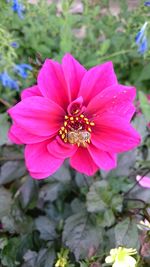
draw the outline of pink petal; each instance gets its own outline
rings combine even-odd
[[[33,96],[42,96],[42,95],[37,85],[33,86],[29,88],[25,89],[21,92],[21,99],[22,99]]]
[[[111,169],[116,167],[116,154],[108,152],[102,151],[91,144],[90,144],[88,148],[88,150],[92,158],[98,167],[106,171],[111,170]]]
[[[141,140],[140,136],[132,126],[128,123],[126,119],[119,117],[121,116],[106,114],[104,114],[95,120],[95,124],[91,138],[92,143],[98,148],[105,151],[114,152],[116,153],[130,150],[139,145],[139,144]]]
[[[129,120],[131,119],[135,111],[135,108],[131,102],[133,101],[136,95],[136,91],[135,88],[122,85],[118,84],[107,88],[102,91],[92,99],[91,100],[88,104],[86,114],[87,112],[88,116],[92,116],[94,114],[101,114],[105,112],[110,112],[108,113],[119,115]]]
[[[83,105],[82,107],[83,102],[83,98],[81,96],[79,97],[72,102],[68,105],[67,111],[69,115],[74,115],[74,112],[78,110],[80,111],[77,113],[82,113],[83,109]]]
[[[63,120],[65,114],[63,109],[58,105],[50,100],[46,98],[38,96],[32,96],[34,97],[30,97],[26,98],[13,107],[8,110],[9,115],[13,118],[17,125],[24,129],[28,132],[32,134],[43,136],[50,136],[56,133],[60,128],[62,124]]]
[[[33,178],[42,179],[47,177],[48,176],[53,174],[62,164],[64,160],[63,159],[59,159],[54,156],[51,155],[48,151],[47,146],[49,142],[50,141],[46,141],[39,143],[35,144],[27,145],[25,149],[25,156],[26,166],[30,173],[30,174]]]
[[[150,188],[150,177],[146,176],[143,177],[139,175],[137,175],[136,178],[137,182],[138,180],[139,185],[145,188]]]
[[[30,133],[24,129],[20,127],[16,124],[13,124],[11,127],[8,135],[10,139],[13,142],[17,144],[32,144],[37,143],[43,141],[50,138],[48,137],[50,136],[38,136]]]
[[[38,76],[38,85],[41,92],[43,96],[44,96],[55,102],[65,109],[66,109],[70,101],[69,94],[69,93],[64,76],[64,74],[61,66],[59,63],[49,59],[46,59],[46,60],[41,69]]]
[[[83,77],[86,72],[86,69],[70,54],[68,53],[63,57],[62,62],[62,66],[65,78],[67,84],[68,90],[70,93],[70,100],[72,101],[77,98],[77,97],[79,90],[81,82],[81,81]]]
[[[77,146],[76,145],[72,145],[67,143],[64,143],[58,136],[54,141],[50,142],[47,147],[50,154],[55,155],[55,157],[64,159],[70,157],[76,152],[77,148]]]
[[[87,71],[82,80],[81,85],[78,96],[83,96],[85,105],[87,105],[89,101],[103,90],[106,88],[111,86],[117,84],[117,79],[114,71],[112,62],[108,62],[103,64],[92,68],[88,71]]]
[[[11,140],[13,143],[21,145],[22,144],[23,144],[25,143],[20,140],[20,136],[16,136],[15,132],[15,128],[14,130],[15,126],[13,125],[12,125],[8,132],[8,136],[9,140]]]
[[[80,147],[75,154],[71,157],[70,162],[71,166],[76,170],[81,173],[85,174],[89,176],[93,175],[98,169],[98,167],[93,160],[89,153],[87,149],[85,148]]]

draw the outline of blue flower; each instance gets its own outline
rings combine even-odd
[[[140,54],[144,54],[147,50],[148,48],[148,44],[146,34],[146,29],[148,22],[145,22],[141,29],[140,30],[137,34],[135,38],[135,41],[138,47],[138,51]]]
[[[146,36],[144,36],[138,49],[138,52],[143,55],[148,49],[148,44]]]
[[[144,4],[144,6],[150,6],[150,1],[146,1]]]
[[[23,14],[24,10],[24,6],[20,3],[19,2],[18,0],[13,0],[12,5],[12,10],[17,13],[20,18],[23,19],[24,18]]]
[[[11,44],[10,45],[14,48],[18,48],[19,46],[20,45],[16,42],[11,42]]]
[[[18,72],[16,73],[24,79],[26,79],[28,75],[28,70],[31,71],[32,71],[32,67],[30,65],[26,64],[17,64],[19,65],[15,65],[14,70],[16,72]]]
[[[13,80],[8,74],[7,71],[2,72],[4,73],[0,73],[0,80],[1,84],[5,87],[9,87],[7,88],[18,90],[19,88],[17,81]]]

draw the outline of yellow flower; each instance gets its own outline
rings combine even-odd
[[[136,249],[131,248],[117,247],[119,248],[111,249],[110,252],[110,256],[107,256],[105,260],[106,263],[111,264],[112,264],[112,267],[135,267],[136,265],[136,260],[130,255],[134,255],[138,253],[137,252]]]
[[[61,250],[57,255],[58,258],[55,264],[55,267],[66,267],[68,263],[68,253],[69,253],[68,249],[64,249],[62,248]]]
[[[62,257],[60,257],[57,261],[55,265],[55,267],[65,267],[67,264],[67,259],[66,259]]]

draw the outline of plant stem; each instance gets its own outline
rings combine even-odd
[[[117,52],[111,54],[107,56],[101,57],[100,58],[101,61],[114,57],[119,56],[117,55],[121,55],[132,52],[131,48],[130,50],[124,50]]]
[[[5,100],[1,98],[0,99],[0,103],[1,103],[8,108],[10,108],[11,107],[10,103],[9,103]]]

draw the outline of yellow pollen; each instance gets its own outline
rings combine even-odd
[[[62,139],[65,139],[65,134],[63,134],[61,135]]]
[[[91,121],[86,117],[82,114],[78,115],[74,115],[70,116],[71,115],[65,115],[64,118],[63,126],[60,128],[59,132],[60,138],[65,142],[63,143],[68,143],[73,144],[79,147],[82,147],[87,148],[90,143],[92,128],[95,124],[95,123]],[[79,112],[79,110],[77,110],[73,112],[75,113]]]
[[[84,115],[82,114],[81,113],[80,118],[84,118]]]
[[[65,119],[68,119],[69,118],[66,114],[65,117]]]

